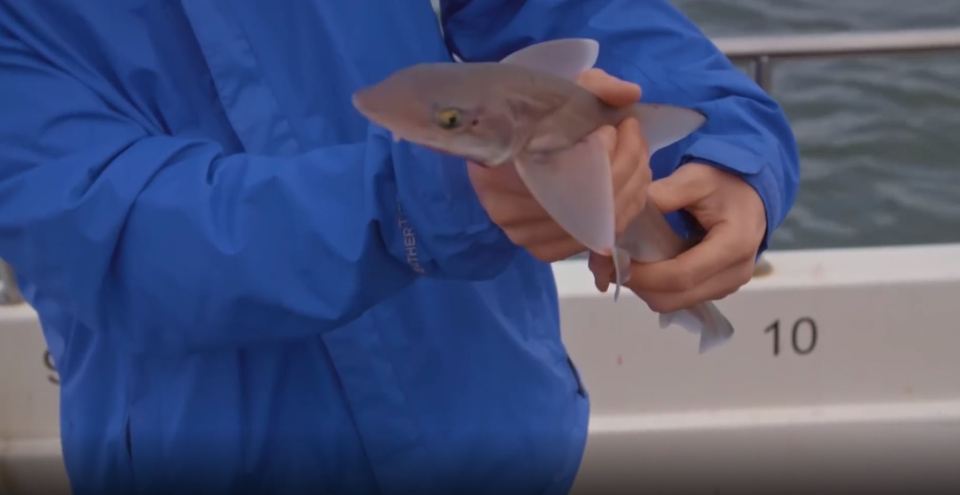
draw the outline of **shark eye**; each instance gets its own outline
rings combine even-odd
[[[437,123],[441,128],[449,130],[455,129],[462,124],[462,117],[460,109],[451,108],[447,108],[438,111],[436,114],[436,119]]]

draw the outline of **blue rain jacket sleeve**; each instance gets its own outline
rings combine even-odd
[[[770,234],[782,223],[793,203],[798,186],[799,162],[794,136],[780,106],[731,63],[690,20],[665,0],[530,0],[523,2],[500,0],[445,0],[441,12],[449,48],[466,60],[497,60],[513,51],[534,43],[556,38],[583,37],[599,40],[601,51],[597,65],[615,76],[638,83],[643,87],[644,101],[669,103],[695,108],[708,116],[708,123],[687,139],[657,153],[650,162],[656,177],[664,177],[683,164],[694,160],[708,163],[739,175],[757,191],[765,206],[768,230],[759,251],[766,250]]]
[[[89,327],[123,332],[136,349],[175,350],[223,347],[337,328],[420,277],[487,279],[505,269],[516,250],[478,205],[461,163],[410,145],[393,143],[386,131],[372,126],[364,142],[325,147],[287,156],[264,156],[225,149],[215,141],[164,134],[162,123],[124,106],[122,95],[63,70],[22,44],[8,32],[0,31],[0,228],[0,256],[12,262],[21,277],[69,307],[61,308]]]

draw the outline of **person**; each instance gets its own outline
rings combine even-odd
[[[418,61],[495,60],[521,47],[552,38],[587,37],[600,41],[599,67],[580,82],[611,102],[658,101],[693,107],[707,114],[710,122],[687,139],[646,158],[635,126],[625,123],[608,140],[618,173],[618,203],[646,201],[621,193],[654,178],[648,197],[670,214],[674,226],[686,236],[702,227],[706,238],[696,250],[674,260],[633,267],[632,290],[655,308],[663,309],[730,293],[786,215],[797,188],[798,162],[789,125],[778,105],[727,61],[701,32],[666,0],[450,0],[441,2],[439,23],[428,1],[260,2],[245,0],[128,0],[98,3],[52,0],[0,3],[0,256],[15,266],[26,300],[36,309],[61,379],[61,436],[66,467],[74,493],[563,493],[569,490],[581,460],[587,431],[589,401],[560,338],[557,294],[549,262],[582,250],[554,228],[510,177],[401,141],[363,119],[350,104],[350,93]],[[637,207],[624,206],[617,213],[621,220]]]

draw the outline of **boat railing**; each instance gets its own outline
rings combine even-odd
[[[791,35],[783,36],[757,36],[718,38],[713,41],[734,63],[745,63],[750,64],[754,80],[767,91],[772,89],[774,62],[785,60],[832,58],[852,56],[921,54],[960,51],[960,28],[944,28],[940,29],[922,29]]]
[[[718,47],[735,63],[746,63],[752,67],[752,76],[758,84],[768,91],[772,89],[774,63],[794,59],[831,58],[846,56],[887,55],[960,51],[960,28],[944,28],[870,32],[810,34],[779,36],[758,36],[718,38],[714,40]],[[13,271],[8,264],[0,260],[0,305],[16,304],[23,301],[17,286]]]

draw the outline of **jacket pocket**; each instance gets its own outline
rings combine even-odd
[[[132,443],[131,428],[129,416],[125,419],[124,436],[124,440],[125,450],[127,457],[128,461],[132,463],[133,458],[132,449]]]
[[[576,366],[573,362],[569,355],[567,355],[566,360],[576,384],[578,394],[585,399],[589,398],[589,394],[584,385],[579,372]]]

